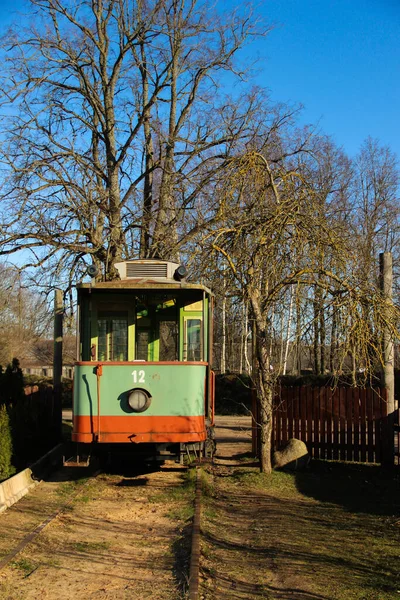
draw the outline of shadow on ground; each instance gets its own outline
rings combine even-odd
[[[384,469],[377,465],[331,462],[327,461],[313,460],[306,471],[297,473],[295,477],[297,489],[306,496],[322,502],[334,503],[350,511],[357,513],[366,513],[374,515],[393,516],[400,513],[400,469]]]

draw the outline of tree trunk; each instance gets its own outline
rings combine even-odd
[[[241,304],[242,312],[241,330],[240,345],[240,354],[239,373],[242,374],[243,372],[244,346],[245,348],[246,340],[245,318],[245,303],[243,300]]]
[[[325,315],[323,302],[323,298],[321,296],[321,300],[319,312],[319,321],[320,343],[320,372],[323,376],[325,374],[326,364],[326,354],[325,350],[326,334]]]
[[[333,375],[336,371],[336,362],[335,357],[336,353],[337,335],[337,313],[336,308],[337,307],[333,306],[332,322],[331,333],[330,358],[330,370]]]
[[[260,472],[268,474],[272,472],[271,453],[272,428],[273,406],[273,390],[272,385],[265,389],[265,385],[260,381],[257,385],[257,397],[260,408],[260,436],[261,440],[260,449]]]
[[[179,75],[179,63],[181,55],[181,42],[180,29],[181,7],[174,4],[174,8],[171,12],[169,26],[170,32],[170,49],[172,58],[170,71],[171,75],[170,86],[168,135],[165,152],[158,202],[158,211],[153,238],[152,251],[152,256],[169,260],[177,260],[177,235],[176,204],[174,194],[175,143],[178,132],[177,121],[178,93],[176,88]]]
[[[249,360],[248,353],[248,340],[249,336],[248,331],[248,307],[247,302],[248,301],[244,302],[244,311],[245,309],[244,318],[245,339],[244,346],[244,355],[245,363],[247,371],[248,374],[252,374],[252,367]]]
[[[296,296],[296,352],[295,365],[294,372],[299,376],[301,375],[302,361],[301,335],[301,300],[299,292],[301,287],[297,283]]]
[[[140,251],[139,255],[141,259],[148,257],[150,248],[150,231],[152,219],[153,203],[153,179],[154,157],[154,152],[152,135],[150,121],[151,123],[151,112],[148,106],[149,98],[149,87],[147,63],[145,53],[145,44],[141,43],[141,66],[140,70],[142,79],[143,92],[144,120],[143,118],[145,171],[143,195],[143,210],[141,226],[140,245]]]
[[[266,324],[266,320],[261,310],[260,293],[257,289],[249,293],[253,315],[255,320],[254,325],[254,330],[256,338],[255,348],[256,354],[256,372],[254,376],[258,404],[260,409],[260,471],[267,474],[272,472],[271,455],[272,423],[273,413],[273,402],[275,382],[275,376],[271,373],[268,342]]]
[[[313,313],[313,326],[314,336],[313,343],[314,365],[314,374],[319,375],[321,371],[320,358],[320,330],[319,325],[320,303],[320,296],[319,291],[317,287],[314,288]]]
[[[290,297],[289,312],[287,325],[286,334],[285,350],[283,364],[282,375],[286,375],[288,357],[290,341],[290,333],[292,320],[293,308],[293,298],[294,300],[293,286],[291,286],[290,291]]]

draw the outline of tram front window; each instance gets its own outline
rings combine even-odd
[[[150,335],[150,330],[142,330],[138,329],[137,331],[136,360],[141,360],[146,361],[148,360],[149,350],[149,346],[151,338]]]
[[[165,320],[159,322],[159,361],[174,361],[178,360],[178,323],[175,321],[169,320]]]
[[[98,319],[98,360],[103,361],[112,361],[119,362],[128,360],[128,316],[124,314],[114,315],[100,315]]]
[[[135,360],[168,362],[177,361],[179,357],[179,310],[176,296],[169,294],[158,292],[141,294],[136,297],[136,328],[135,351]]]

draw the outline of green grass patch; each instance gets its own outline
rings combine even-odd
[[[257,470],[240,469],[236,469],[230,478],[233,484],[236,484],[250,489],[259,490],[263,490],[272,493],[280,494],[285,497],[300,497],[301,495],[297,488],[296,481],[292,474],[275,471],[270,474],[261,473]]]
[[[183,503],[185,504],[180,504],[170,508],[166,513],[166,516],[173,521],[179,521],[186,522],[193,518],[194,510],[193,512],[193,507],[189,504]]]
[[[85,504],[97,499],[100,497],[105,486],[107,486],[107,481],[100,477],[94,478],[87,477],[76,480],[73,480],[62,483],[59,487],[57,491],[58,496],[65,500],[72,499],[74,504],[85,503]]]
[[[56,492],[59,497],[66,500],[70,499],[79,492],[80,488],[87,482],[87,478],[84,479],[74,480],[64,482],[59,485]]]
[[[149,502],[156,503],[190,501],[194,494],[196,478],[196,473],[194,469],[189,469],[182,474],[180,485],[170,487],[163,491],[149,496]]]
[[[194,499],[196,483],[196,469],[187,469],[182,475],[180,485],[167,488],[166,490],[149,496],[149,502],[164,505],[168,507],[166,516],[171,519],[186,522],[193,517],[194,505]]]
[[[214,484],[214,479],[210,473],[202,469],[199,471],[200,475],[200,481],[202,493],[202,498],[213,497],[215,489]]]
[[[91,553],[101,551],[105,551],[110,549],[110,543],[105,541],[103,542],[90,542],[85,541],[81,542],[77,542],[73,544],[73,549],[79,552],[86,553]]]
[[[11,566],[21,571],[26,575],[28,575],[34,571],[37,567],[38,565],[30,560],[25,558],[21,558],[21,559],[14,561],[10,562]]]
[[[88,503],[96,500],[100,498],[102,493],[104,489],[107,485],[106,481],[100,478],[93,479],[87,480],[87,482],[82,492],[77,495],[74,501],[76,503]]]

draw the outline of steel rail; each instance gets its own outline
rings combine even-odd
[[[196,468],[196,484],[194,506],[194,513],[192,533],[191,554],[189,578],[189,600],[198,600],[199,596],[199,583],[200,561],[200,518],[201,496],[201,482],[198,468]]]
[[[70,507],[74,501],[87,486],[92,479],[96,477],[101,472],[98,470],[93,473],[91,478],[80,487],[80,488],[67,503],[63,504],[58,510],[53,513],[39,525],[30,533],[22,539],[16,547],[0,561],[0,571],[6,566],[33,540],[37,537],[44,528],[48,525],[58,516]]]

